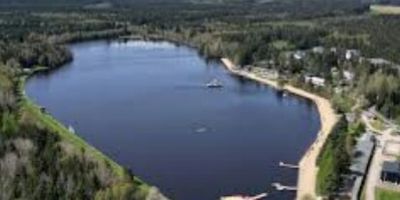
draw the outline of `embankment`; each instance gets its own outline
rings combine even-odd
[[[77,135],[71,132],[61,123],[47,112],[44,112],[42,108],[34,103],[25,93],[25,84],[27,79],[37,73],[45,72],[50,71],[46,68],[42,67],[36,67],[35,69],[23,75],[19,78],[18,85],[18,94],[20,97],[20,110],[29,115],[35,119],[40,125],[57,134],[65,141],[73,145],[75,149],[83,149],[93,158],[98,161],[104,161],[108,163],[114,175],[122,180],[127,172],[122,166],[115,162],[107,156],[97,149],[89,144]],[[168,200],[156,187],[148,185],[148,184],[141,180],[137,176],[133,176],[132,182],[137,188],[137,193],[144,194],[145,200]]]

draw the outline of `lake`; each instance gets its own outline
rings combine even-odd
[[[308,100],[291,95],[285,95],[271,88],[230,74],[219,61],[214,60],[208,61],[198,54],[195,49],[166,42],[134,41],[114,41],[88,42],[70,45],[75,61],[51,73],[37,75],[29,79],[26,88],[27,95],[40,105],[44,106],[50,113],[67,126],[73,126],[78,135],[120,164],[130,169],[143,180],[158,187],[168,197],[175,200],[215,200],[224,195],[241,194],[253,195],[267,191],[269,195],[267,199],[285,200],[295,198],[295,192],[275,192],[270,183],[277,182],[292,186],[297,183],[297,170],[278,167],[279,161],[296,164],[315,138],[320,126],[319,116],[315,105]],[[215,77],[223,84],[222,88],[208,88],[204,86]]]

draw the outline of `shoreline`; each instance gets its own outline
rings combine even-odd
[[[75,144],[79,144],[79,147],[81,147],[88,151],[99,159],[103,159],[110,163],[111,167],[118,176],[123,176],[124,170],[122,166],[118,164],[100,151],[96,148],[88,143],[78,135],[70,132],[66,126],[62,123],[56,119],[49,113],[45,113],[41,110],[42,106],[33,101],[26,93],[26,89],[25,91],[27,81],[32,77],[38,74],[51,71],[46,68],[36,67],[30,72],[20,77],[18,83],[18,89],[21,96],[21,105],[23,109],[27,109],[31,111],[35,115],[39,121],[43,121],[43,122],[47,127],[51,128],[64,139],[71,142],[71,141]]]
[[[119,179],[124,178],[126,171],[124,167],[115,161],[110,157],[95,147],[90,144],[82,138],[77,134],[70,132],[66,126],[55,118],[49,113],[43,113],[40,105],[33,101],[26,93],[25,87],[28,79],[38,74],[55,70],[41,67],[35,67],[32,71],[25,74],[20,77],[19,76],[17,89],[21,98],[20,102],[21,106],[21,109],[29,110],[29,113],[36,117],[43,125],[53,131],[54,133],[59,135],[62,139],[67,141],[77,148],[82,148],[86,150],[92,156],[98,161],[103,161],[107,162],[110,166],[112,171]],[[134,173],[131,182],[136,185],[136,189],[142,193],[146,194],[145,199],[150,199],[155,198],[163,200],[169,200],[160,190],[157,186],[151,185],[143,180]]]
[[[277,81],[263,78],[254,73],[237,68],[233,62],[227,58],[221,58],[221,61],[228,71],[229,71],[233,74],[247,78],[272,87],[276,89],[282,89],[291,93],[310,100],[316,105],[320,116],[320,122],[321,126],[314,141],[308,148],[298,163],[299,167],[298,174],[296,199],[299,200],[306,196],[316,197],[316,180],[318,169],[316,162],[319,154],[332,129],[337,122],[338,118],[329,100],[320,96],[290,85],[286,85],[280,88]]]

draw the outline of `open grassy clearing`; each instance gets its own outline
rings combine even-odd
[[[383,121],[378,118],[379,119],[372,119],[371,122],[371,126],[377,130],[380,131],[384,131],[385,127],[385,125]]]
[[[371,13],[374,14],[392,15],[400,15],[400,6],[384,5],[371,5],[370,8]]]
[[[399,200],[400,198],[400,192],[381,188],[376,188],[375,191],[375,199],[378,200]]]

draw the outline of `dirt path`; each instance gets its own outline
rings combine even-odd
[[[316,105],[320,114],[321,128],[314,143],[311,145],[302,158],[299,163],[299,170],[297,188],[297,200],[303,199],[302,198],[307,195],[313,197],[315,197],[316,176],[318,171],[318,167],[316,165],[316,161],[319,154],[326,140],[328,135],[336,123],[338,119],[336,114],[329,101],[329,100],[301,89],[289,85],[285,85],[283,89],[289,92],[309,99],[313,101]],[[234,74],[248,78],[273,87],[278,88],[278,82],[264,78],[254,73],[244,70],[238,69],[230,60],[226,58],[222,58],[221,60],[227,69]]]

